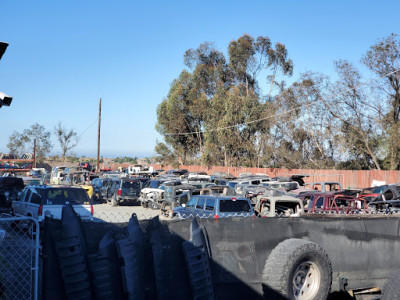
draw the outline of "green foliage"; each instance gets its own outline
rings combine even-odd
[[[133,157],[118,157],[112,160],[116,163],[123,163],[138,164],[137,159],[137,157],[131,158]]]
[[[268,37],[260,36],[255,38],[245,34],[229,44],[226,56],[211,43],[203,43],[196,49],[190,49],[185,52],[184,61],[189,70],[183,70],[177,79],[172,82],[168,96],[158,105],[156,130],[163,136],[164,141],[156,145],[157,160],[163,164],[183,164],[200,161],[204,165],[212,165],[287,168],[313,168],[400,169],[400,164],[400,57],[400,40],[393,34],[379,41],[368,50],[362,62],[378,80],[368,86],[363,83],[369,80],[353,63],[341,59],[334,63],[337,76],[336,82],[322,74],[307,72],[289,86],[279,77],[293,75],[293,63],[284,44],[280,43],[272,44]],[[262,72],[264,79],[258,80]]]
[[[7,146],[10,150],[11,153],[16,153],[20,155],[27,152],[33,152],[34,144],[34,140],[36,140],[36,157],[39,162],[43,161],[44,157],[51,151],[52,145],[50,140],[51,136],[51,132],[45,130],[44,126],[37,123],[30,126],[30,128],[26,129],[21,133],[14,131],[12,135],[9,138],[9,142]]]
[[[158,143],[155,150],[162,163],[169,161],[183,164],[200,159],[205,164],[233,165],[238,166],[243,163],[250,166],[258,159],[255,149],[256,142],[255,133],[265,131],[265,123],[259,124],[251,122],[262,115],[263,105],[263,98],[259,93],[258,74],[264,69],[272,68],[275,76],[280,67],[284,74],[291,75],[292,62],[287,59],[287,52],[283,45],[278,43],[276,48],[271,47],[271,43],[268,37],[258,37],[257,39],[245,34],[237,40],[231,42],[228,47],[228,58],[221,52],[216,49],[212,43],[203,43],[196,49],[188,49],[184,56],[185,65],[192,71],[183,70],[177,79],[173,81],[167,98],[162,101],[157,109],[157,119],[156,130],[164,137],[165,143]],[[226,130],[212,132],[213,128],[226,128]],[[250,121],[249,125],[235,126]],[[204,129],[211,132],[203,134]]]

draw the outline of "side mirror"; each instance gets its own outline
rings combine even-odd
[[[11,103],[13,98],[1,92],[0,93],[0,108],[2,105],[9,106],[10,106]]]
[[[7,48],[9,44],[4,42],[0,42],[0,59],[1,59]]]

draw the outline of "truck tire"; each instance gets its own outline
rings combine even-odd
[[[116,206],[118,205],[118,202],[115,195],[111,198],[111,206],[115,207]]]
[[[163,202],[160,209],[160,214],[165,216],[169,218],[172,218],[173,205],[171,203],[167,202]]]
[[[271,252],[265,264],[262,277],[264,298],[273,299],[280,299],[283,297],[286,299],[293,299],[322,300],[327,298],[330,291],[332,279],[332,269],[330,260],[327,254],[318,244],[300,239],[288,239],[278,244]]]
[[[151,209],[156,210],[160,209],[160,205],[159,207],[158,203],[152,201],[150,202],[149,203]]]
[[[400,299],[400,271],[397,271],[388,279],[383,288],[383,293],[381,299],[382,300],[396,300]]]

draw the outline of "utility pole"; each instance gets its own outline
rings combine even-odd
[[[33,154],[33,166],[31,167],[36,168],[36,139],[34,139]]]
[[[100,156],[100,137],[101,119],[101,99],[100,97],[99,104],[99,109],[98,126],[98,135],[97,152],[97,161],[96,170],[97,174],[100,174],[99,162]]]

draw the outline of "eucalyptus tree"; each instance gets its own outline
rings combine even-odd
[[[387,160],[388,160],[390,169],[394,170],[399,168],[400,160],[400,40],[397,34],[393,34],[380,40],[369,48],[370,49],[362,59],[362,61],[369,69],[372,73],[380,79],[373,87],[379,92],[377,103],[383,103],[383,117],[382,124],[388,134],[386,141],[388,148]]]

